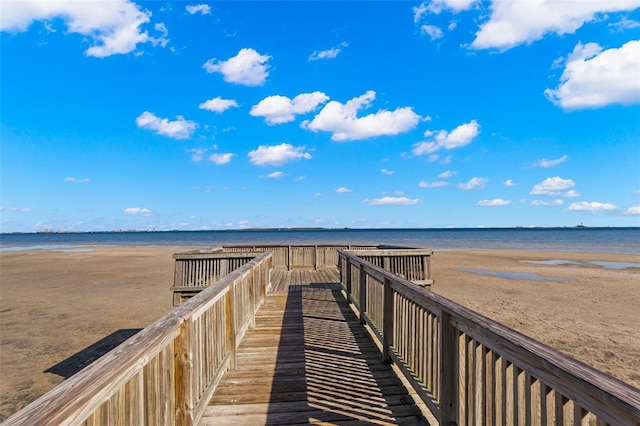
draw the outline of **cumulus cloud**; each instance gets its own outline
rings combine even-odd
[[[418,184],[419,187],[424,188],[434,188],[448,186],[450,182],[442,181],[433,181],[435,182],[420,181]]]
[[[623,212],[623,215],[640,215],[640,206],[634,206],[628,209]]]
[[[615,210],[616,206],[612,204],[608,203],[594,202],[577,202],[571,204],[568,208],[569,211],[576,211],[593,212],[607,210]]]
[[[563,179],[558,176],[554,177],[550,177],[546,179],[542,182],[535,185],[530,192],[530,194],[535,195],[557,196],[562,194],[562,192],[570,189],[575,186],[575,182],[570,179]]]
[[[193,15],[194,14],[199,13],[203,15],[210,15],[211,13],[211,9],[209,5],[205,4],[198,4],[196,5],[186,5],[185,8],[187,12]]]
[[[557,199],[552,201],[534,200],[531,202],[531,206],[560,206],[564,203],[562,199]]]
[[[421,26],[421,30],[422,34],[425,34],[429,36],[431,40],[435,40],[443,38],[444,35],[442,30],[437,26],[433,25],[428,25],[426,24]]]
[[[410,199],[406,197],[396,197],[386,196],[381,198],[375,199],[367,199],[363,200],[363,203],[371,205],[413,205],[418,204],[422,201],[419,199]]]
[[[411,107],[398,108],[393,111],[383,110],[361,117],[357,116],[358,112],[362,109],[370,106],[376,95],[375,91],[368,91],[363,95],[352,99],[343,104],[336,101],[332,101],[325,105],[321,111],[311,121],[305,120],[301,126],[306,129],[314,132],[325,131],[333,133],[331,139],[335,141],[357,140],[384,135],[395,135],[409,131],[417,125],[421,117],[414,112]]]
[[[64,180],[65,182],[76,183],[90,183],[90,179],[88,178],[79,178],[68,176],[70,177],[65,177]]]
[[[154,131],[158,134],[180,140],[189,138],[196,129],[197,125],[194,121],[187,120],[182,116],[177,116],[173,122],[166,118],[160,118],[150,112],[146,111],[136,118],[136,124],[141,128]]]
[[[487,181],[490,179],[486,178],[484,178],[472,177],[468,182],[464,183],[458,184],[458,188],[462,189],[466,191],[477,189],[483,189]]]
[[[225,81],[231,83],[249,86],[262,86],[265,82],[269,74],[267,70],[269,66],[267,63],[271,58],[271,56],[260,54],[252,48],[244,48],[239,51],[237,55],[225,61],[218,61],[214,58],[208,60],[202,67],[209,73],[217,72],[222,74]]]
[[[510,187],[516,186],[519,184],[514,183],[513,180],[509,179],[508,179],[504,182],[505,186]]]
[[[260,145],[257,149],[250,151],[248,155],[251,163],[260,166],[278,166],[294,160],[305,159],[310,159],[313,157],[307,152],[305,152],[306,147],[302,146],[294,147],[293,145],[286,143],[282,143],[283,144],[269,146],[267,145]]]
[[[285,96],[275,95],[264,98],[257,104],[253,106],[250,112],[252,116],[264,117],[267,124],[272,125],[290,122],[295,119],[295,115],[307,113],[316,109],[321,104],[327,101],[329,98],[326,94],[317,91],[310,93],[304,93],[299,95],[292,99]]]
[[[0,31],[18,32],[27,30],[34,21],[42,21],[51,28],[51,22],[59,19],[66,25],[66,32],[81,34],[84,40],[90,41],[91,45],[85,52],[86,56],[105,57],[116,54],[124,54],[134,51],[138,44],[147,43],[164,46],[168,42],[164,25],[155,28],[163,34],[156,38],[151,35],[141,27],[150,22],[151,12],[141,9],[133,2],[126,0],[119,0],[91,2],[69,0],[51,1],[24,0],[3,2],[0,17]]]
[[[501,50],[506,50],[518,45],[535,41],[541,39],[544,35],[552,33],[560,35],[573,33],[584,24],[596,20],[600,15],[605,13],[632,10],[640,6],[640,0],[611,0],[607,1],[595,0],[566,1],[548,0],[526,1],[500,0],[492,0],[490,19],[480,27],[470,47],[477,49],[495,48]]]
[[[281,171],[275,171],[271,173],[264,176],[264,177],[273,179],[277,179],[281,178],[285,176],[285,173]]]
[[[480,127],[476,120],[460,125],[450,132],[445,130],[435,131],[428,131],[423,135],[429,139],[415,144],[412,153],[415,155],[420,155],[431,154],[442,149],[450,150],[467,145],[479,134]]]
[[[451,178],[457,174],[455,171],[448,170],[444,172],[443,172],[438,175],[438,178],[443,179]]]
[[[582,195],[577,191],[573,190],[570,190],[565,193],[564,192],[564,197],[570,198],[573,197],[578,197]]]
[[[236,154],[230,153],[214,153],[209,157],[209,161],[210,161],[216,164],[221,165],[229,163],[235,155]]]
[[[352,192],[349,188],[345,187],[340,187],[336,189],[337,194],[338,193],[345,193]]]
[[[566,110],[601,107],[612,104],[621,104],[626,105],[640,103],[640,79],[637,74],[640,67],[640,40],[634,40],[626,43],[619,48],[614,48],[603,50],[597,43],[578,44],[568,58],[558,86],[554,89],[545,89],[545,96],[556,105]]]
[[[511,200],[506,200],[499,198],[498,199],[488,200],[481,200],[476,203],[477,206],[487,206],[491,207],[496,206],[505,206],[511,204]]]
[[[308,61],[314,61],[322,59],[335,59],[344,47],[348,47],[348,43],[342,42],[339,47],[335,47],[330,49],[319,51],[315,51],[309,56]]]
[[[218,97],[208,100],[204,102],[199,105],[199,109],[202,109],[218,113],[221,113],[225,111],[230,108],[239,106],[235,100],[229,99],[224,99],[219,96]]]
[[[550,160],[545,158],[535,161],[532,165],[535,167],[550,168],[565,162],[568,158],[567,155],[563,155],[563,156],[557,159],[554,159]]]
[[[395,172],[384,168],[382,170],[381,168],[381,173],[387,175],[393,175]]]
[[[130,207],[123,210],[123,213],[129,215],[135,215],[150,216],[152,211],[146,208]]]

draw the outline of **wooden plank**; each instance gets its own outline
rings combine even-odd
[[[312,423],[427,424],[420,410],[390,365],[382,362],[380,351],[341,294],[337,270],[300,271],[285,272],[289,276],[275,277],[280,282],[286,281],[288,291],[268,294],[264,304],[256,315],[254,328],[249,329],[237,352],[237,368],[224,376],[199,424],[307,424]]]

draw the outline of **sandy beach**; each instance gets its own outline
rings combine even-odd
[[[189,249],[185,247],[94,247],[67,251],[39,250],[0,253],[0,421],[49,390],[77,371],[78,365],[88,361],[73,356],[91,347],[98,354],[137,330],[145,327],[173,309],[170,289],[173,278],[173,253]],[[432,276],[435,280],[432,290],[568,354],[636,387],[640,387],[640,291],[640,268],[612,269],[589,263],[557,265],[522,261],[562,260],[586,262],[619,262],[640,263],[640,256],[619,254],[477,250],[435,252],[432,261]],[[494,277],[489,272],[535,274],[535,279]]]

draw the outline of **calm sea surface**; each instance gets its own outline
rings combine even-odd
[[[640,254],[640,227],[627,228],[497,228],[475,229],[355,229],[333,230],[281,230],[203,231],[136,232],[9,234],[0,234],[0,251],[13,251],[31,249],[60,249],[90,246],[116,246],[121,245],[140,246],[211,246],[239,244],[387,244],[416,247],[423,247],[438,250],[465,249],[495,249],[604,252]]]

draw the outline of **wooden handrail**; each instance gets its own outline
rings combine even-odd
[[[87,367],[7,419],[2,425],[46,425],[110,424],[114,425],[165,424],[191,425],[199,420],[223,373],[235,365],[235,349],[254,320],[255,313],[264,301],[269,281],[271,253],[263,253],[240,268],[230,273]]]
[[[373,333],[383,345],[383,357],[394,361],[442,425],[459,424],[564,424],[583,425],[590,421],[599,425],[640,425],[640,390],[635,388],[484,316],[395,275],[352,253],[340,251],[342,286],[360,313],[362,320],[371,326]]]

